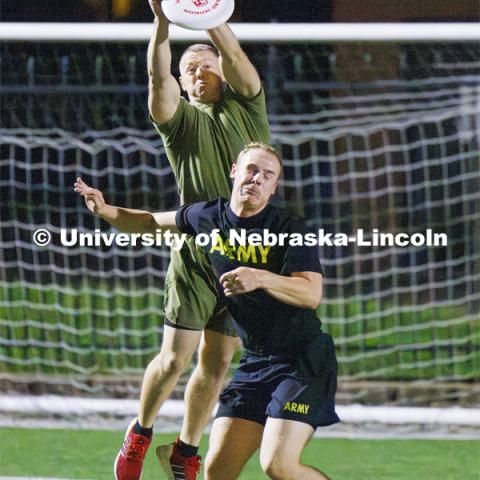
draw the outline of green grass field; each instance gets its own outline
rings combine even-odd
[[[315,439],[308,446],[304,455],[305,462],[316,466],[336,480],[480,480],[480,441],[402,440],[373,440]],[[122,432],[70,430],[36,430],[1,428],[0,433],[2,439],[0,449],[0,476],[61,477],[75,479],[109,480],[113,478],[112,467],[114,458],[122,440]],[[147,457],[143,480],[163,479],[152,448]],[[240,480],[254,480],[266,478],[261,471],[256,455],[244,469]],[[173,435],[155,435],[154,446],[174,439]],[[201,446],[201,454],[205,453],[207,441],[205,436]]]

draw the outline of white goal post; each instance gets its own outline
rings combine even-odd
[[[480,41],[480,26],[474,23],[310,23],[234,23],[230,25],[241,42],[286,42],[291,43],[312,42],[395,42],[458,41],[471,42]],[[95,41],[110,42],[137,42],[148,41],[151,35],[152,23],[39,23],[5,22],[0,24],[0,41],[31,42],[91,42]],[[171,24],[170,37],[172,41],[186,42],[203,40],[207,38],[206,32],[189,30]]]

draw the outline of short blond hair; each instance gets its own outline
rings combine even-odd
[[[272,154],[276,157],[280,165],[280,177],[283,172],[283,164],[281,156],[277,149],[276,149],[271,145],[261,142],[252,142],[245,145],[243,149],[240,152],[237,157],[237,162],[244,155],[249,151],[255,149],[260,149]]]
[[[220,55],[219,52],[214,46],[206,44],[194,44],[190,46],[182,53],[179,63],[179,70],[181,71],[182,64],[185,56],[189,53],[194,52],[198,52],[209,51],[213,53],[218,59]]]

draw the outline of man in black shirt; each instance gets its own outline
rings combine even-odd
[[[205,480],[219,479],[223,480],[236,479],[252,454],[260,447],[260,462],[266,474],[271,478],[328,479],[323,473],[300,462],[300,454],[318,426],[330,425],[339,421],[334,408],[337,367],[332,337],[321,332],[321,324],[314,311],[322,297],[322,275],[316,247],[305,245],[305,241],[289,242],[290,236],[301,235],[305,240],[307,233],[304,225],[283,210],[267,204],[276,187],[282,170],[281,160],[275,150],[267,145],[256,143],[247,146],[239,155],[232,169],[233,189],[230,201],[220,199],[183,206],[176,212],[151,213],[106,205],[100,191],[91,188],[79,179],[74,188],[85,198],[88,208],[120,230],[133,233],[152,233],[160,228],[196,236],[205,248],[219,282],[220,301],[226,302],[246,351],[231,381],[220,397],[220,405],[210,436],[210,444],[205,466]]]

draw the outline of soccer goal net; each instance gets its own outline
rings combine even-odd
[[[361,229],[368,241],[377,233],[417,235],[415,245],[320,244],[319,251],[325,274],[325,295],[318,312],[325,329],[335,337],[340,369],[340,401],[403,405],[456,404],[472,405],[479,391],[480,363],[480,52],[478,40],[421,41],[407,40],[358,42],[339,38],[334,42],[283,37],[244,41],[244,48],[263,77],[274,141],[284,155],[285,172],[277,201],[305,216],[308,223],[329,233],[353,236]],[[178,207],[177,188],[160,139],[149,124],[147,111],[146,42],[39,42],[32,38],[5,42],[2,47],[0,183],[0,384],[3,392],[58,393],[73,395],[137,397],[144,367],[159,350],[162,338],[164,277],[169,258],[169,249],[145,247],[61,246],[60,229],[109,232],[112,228],[90,214],[72,188],[76,176],[101,189],[110,203],[160,212]],[[36,246],[33,233],[40,228],[49,230],[53,241],[46,247]],[[420,240],[429,232],[446,234],[447,244],[428,246]],[[178,61],[184,42],[173,42],[174,62]]]

